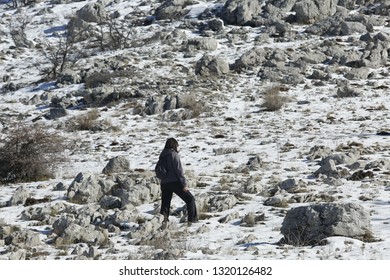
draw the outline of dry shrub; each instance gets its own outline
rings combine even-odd
[[[107,72],[93,72],[85,78],[85,84],[87,88],[95,88],[101,86],[101,85],[110,83],[113,76],[113,75]]]
[[[69,130],[74,131],[92,131],[99,130],[99,125],[97,121],[98,117],[99,118],[100,114],[98,109],[93,109],[82,115],[74,117],[70,122],[69,126]]]
[[[204,102],[200,100],[197,100],[195,94],[184,94],[186,95],[181,95],[179,98],[179,107],[184,108],[191,111],[191,118],[195,118],[199,117],[202,113],[206,111],[207,109]]]
[[[277,111],[281,109],[289,100],[289,98],[281,94],[281,87],[279,86],[273,86],[265,91],[263,94],[264,94],[264,101],[261,105],[261,107],[265,108],[266,111]]]
[[[66,148],[66,141],[61,137],[52,132],[46,130],[40,126],[33,126],[19,125],[14,128],[10,129],[7,136],[1,140],[0,151],[0,182],[5,183],[24,182],[41,180],[49,178],[53,176],[55,164],[65,160],[62,153]]]

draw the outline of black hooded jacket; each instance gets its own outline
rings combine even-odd
[[[167,177],[161,180],[161,184],[162,184],[179,181],[180,183],[183,187],[187,186],[187,183],[184,174],[179,155],[178,154],[174,149],[164,149],[161,153],[159,159],[164,158],[164,162],[165,162],[168,169],[168,172]]]

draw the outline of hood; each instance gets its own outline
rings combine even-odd
[[[165,157],[170,154],[174,152],[174,150],[172,149],[163,149],[163,150],[160,155],[159,158],[161,158]]]

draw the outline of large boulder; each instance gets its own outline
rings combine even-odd
[[[19,248],[33,248],[43,244],[40,239],[39,234],[30,230],[22,229],[21,230],[12,232],[11,234],[6,237],[5,238],[5,245],[13,245]]]
[[[107,17],[103,4],[99,3],[89,3],[76,12],[77,17],[82,20],[86,22],[90,22],[99,23],[106,19],[106,15]]]
[[[228,0],[225,4],[221,13],[221,17],[226,23],[234,25],[244,25],[250,22],[253,18],[261,13],[261,1],[257,0]]]
[[[129,172],[130,170],[130,163],[126,157],[122,156],[116,156],[118,157],[111,158],[107,164],[102,171],[103,174],[122,173]]]
[[[108,230],[100,228],[93,225],[81,226],[77,224],[73,223],[66,227],[63,233],[56,239],[55,243],[57,246],[74,244],[75,243],[86,243],[94,245],[105,245],[109,242],[108,235]]]
[[[363,240],[370,233],[370,213],[358,204],[349,203],[345,204],[326,203],[307,206],[302,206],[290,209],[287,213],[282,223],[281,232],[284,236],[282,241],[288,244],[299,246],[314,245],[318,243],[325,238],[335,236],[341,236]]]
[[[317,177],[321,176],[319,175],[324,175],[328,177],[335,178],[340,178],[340,175],[338,171],[335,163],[334,160],[330,159],[325,161],[324,162],[319,169],[314,172],[314,176]]]
[[[182,17],[188,13],[189,11],[185,8],[192,2],[188,0],[166,0],[162,5],[157,8],[155,12],[155,16],[157,20],[167,20],[178,19]]]
[[[244,53],[240,58],[235,61],[234,66],[235,70],[246,69],[252,67],[261,66],[264,61],[266,61],[267,54],[267,50],[265,48],[259,47],[255,47]]]
[[[213,57],[208,55],[204,55],[196,64],[195,69],[195,74],[198,75],[206,77],[214,76],[216,77],[223,76],[227,74],[228,74],[230,69],[229,64],[225,59],[217,57]]]
[[[15,206],[20,204],[24,204],[29,197],[30,195],[30,193],[25,187],[21,186],[16,189],[16,190],[9,201],[7,202],[7,206]]]
[[[80,204],[95,203],[99,201],[104,194],[104,190],[105,182],[96,176],[92,174],[85,173],[79,173],[70,185],[67,192],[67,196],[70,202]]]
[[[296,13],[296,21],[299,23],[310,24],[328,17],[334,15],[337,10],[337,4],[338,0],[304,0],[297,2],[294,6],[292,10]]]

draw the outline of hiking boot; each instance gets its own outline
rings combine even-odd
[[[168,221],[165,221],[162,223],[161,230],[165,230],[166,229],[168,225]]]

